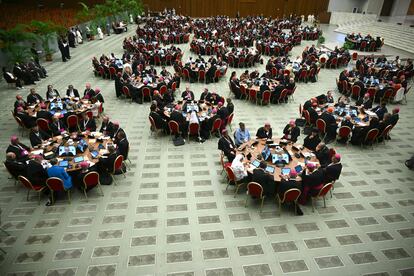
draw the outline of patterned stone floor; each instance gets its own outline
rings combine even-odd
[[[44,95],[48,83],[62,92],[69,83],[82,90],[86,81],[101,88],[106,100],[105,111],[126,129],[131,145],[132,168],[119,186],[103,186],[105,197],[100,197],[96,191],[91,192],[88,203],[80,192],[74,191],[72,205],[62,200],[52,207],[45,207],[46,197],[38,206],[34,196],[27,202],[23,187],[17,191],[3,169],[0,174],[0,206],[3,212],[1,225],[11,236],[0,235],[0,246],[8,253],[0,255],[0,275],[247,275],[252,276],[291,273],[298,275],[414,275],[414,175],[402,163],[413,154],[412,138],[414,113],[412,93],[408,99],[408,105],[401,105],[401,119],[392,133],[392,140],[385,145],[376,146],[374,150],[337,146],[337,150],[343,155],[343,174],[324,210],[320,201],[314,214],[309,206],[303,208],[305,215],[297,218],[286,208],[280,217],[273,199],[266,200],[263,212],[258,213],[258,203],[250,202],[248,208],[244,207],[245,196],[243,192],[234,198],[231,190],[227,191],[220,170],[216,138],[201,144],[191,142],[181,147],[174,147],[168,137],[151,138],[148,125],[149,104],[139,105],[115,99],[113,82],[96,78],[92,74],[90,58],[94,55],[113,52],[118,55],[122,53],[121,42],[125,35],[113,35],[101,41],[88,42],[72,51],[72,60],[61,64],[57,54],[53,63],[45,63],[51,77],[38,83],[35,88]],[[339,70],[322,69],[317,83],[299,84],[293,103],[260,107],[235,99],[235,125],[242,120],[252,133],[267,120],[271,122],[276,136],[280,135],[282,128],[289,119],[297,117],[299,103],[312,96],[334,89]],[[17,127],[9,113],[17,91],[10,89],[2,82],[0,93],[0,145],[4,153],[10,134],[17,133]],[[227,78],[207,87],[224,95],[228,94]],[[332,32],[333,27],[325,26],[327,42],[332,43],[343,40],[343,36]],[[408,55],[386,46],[383,53]],[[294,48],[293,56],[301,53],[308,42]],[[199,95],[204,85],[194,84],[190,87]],[[186,51],[184,59],[189,55],[188,46],[179,45]],[[26,96],[29,87],[21,91]],[[261,73],[265,66],[257,66]],[[21,139],[28,144],[27,136]]]

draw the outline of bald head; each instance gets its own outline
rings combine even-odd
[[[16,158],[16,157],[15,153],[11,152],[8,152],[6,155],[6,159],[9,160],[15,160]]]

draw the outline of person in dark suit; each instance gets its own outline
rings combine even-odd
[[[54,89],[52,85],[48,85],[47,87],[46,98],[47,100],[51,100],[55,98],[60,97],[60,96],[59,92],[55,89]]]
[[[188,123],[183,115],[181,111],[181,106],[177,104],[174,108],[170,115],[170,121],[174,121],[178,123],[181,134],[183,138],[187,137],[188,129],[189,124]]]
[[[122,131],[117,133],[117,144],[116,142],[117,147],[117,151],[118,155],[122,155],[125,161],[126,159],[127,161],[129,149],[129,143],[124,132]]]
[[[227,104],[226,109],[227,107],[228,113],[229,115],[233,113],[234,111],[234,104],[232,102],[231,98],[227,98]]]
[[[230,86],[231,90],[235,95],[236,99],[240,99],[241,95],[241,92],[239,80],[237,78],[235,74],[230,80]]]
[[[259,183],[263,188],[263,193],[268,197],[274,197],[276,192],[276,186],[274,182],[274,176],[270,174],[265,171],[265,170],[267,166],[266,162],[262,161],[261,160],[259,167],[253,170],[252,179],[253,180],[250,181]]]
[[[316,169],[316,165],[312,163],[308,163],[303,171],[301,175],[302,181],[302,192],[299,203],[303,205],[306,204],[307,199],[309,194],[312,195],[316,195],[323,186],[323,171],[319,169]]]
[[[50,135],[44,131],[39,129],[39,127],[38,126],[34,126],[31,130],[29,136],[29,137],[31,144],[32,147],[38,146],[50,138]]]
[[[99,130],[99,132],[103,133],[104,135],[111,136],[111,135],[113,132],[113,125],[111,121],[110,121],[108,116],[104,116],[102,120],[102,122],[101,126]]]
[[[51,130],[52,134],[52,136],[56,136],[60,135],[66,130],[66,126],[57,116],[53,116],[52,119],[52,123],[49,124],[49,126]]]
[[[89,118],[88,114],[86,112],[82,114],[83,120],[80,124],[80,127],[81,131],[89,131],[93,132],[96,131],[96,123],[94,118]]]
[[[386,105],[386,102],[382,102],[381,104],[370,110],[376,113],[378,117],[379,120],[382,120],[385,113],[389,113],[388,112]]]
[[[44,169],[41,163],[42,159],[43,158],[39,155],[40,156],[35,156],[35,158],[29,161],[28,165],[27,166],[27,177],[29,181],[31,181],[32,185],[36,185],[45,186],[48,175],[46,169]]]
[[[209,88],[204,88],[204,91],[202,92],[200,96],[200,100],[206,100],[210,98],[211,94],[208,89]]]
[[[315,125],[316,123],[316,121],[319,117],[318,113],[316,111],[317,106],[318,106],[317,102],[313,102],[311,107],[308,109],[307,110],[309,113],[310,120],[311,124]]]
[[[21,79],[20,79],[12,73],[7,71],[5,67],[2,68],[3,74],[3,76],[7,83],[15,83],[15,85],[18,90],[23,88]]]
[[[150,112],[149,116],[154,120],[155,125],[157,129],[163,129],[164,131],[168,131],[168,126],[167,122],[157,111],[157,106],[155,105],[151,105],[150,108]]]
[[[399,115],[400,109],[401,108],[397,107],[392,110],[392,113],[389,120],[390,124],[394,126],[396,125],[399,119]]]
[[[341,159],[341,155],[337,153],[332,158],[331,163],[327,165],[324,169],[324,183],[327,183],[338,180],[340,176],[342,169]]]
[[[28,159],[29,151],[31,150],[30,147],[27,146],[22,143],[20,143],[19,138],[16,136],[12,136],[10,140],[12,142],[11,143],[6,150],[6,154],[7,153],[11,152],[15,154],[17,162],[18,161],[24,161]]]
[[[91,84],[90,83],[86,83],[86,87],[84,91],[84,94],[83,98],[87,99],[91,99],[95,97],[96,95],[95,91],[91,88]]]
[[[301,190],[301,188],[296,179],[298,174],[297,173],[295,169],[291,169],[289,175],[280,175],[281,179],[280,183],[278,187],[278,192],[280,200],[283,200],[285,192],[286,192],[291,189],[297,189]],[[296,214],[300,216],[304,214],[303,213],[299,206],[299,205],[296,204]]]
[[[326,145],[325,143],[319,143],[316,148],[315,153],[315,154],[319,161],[322,168],[326,167],[329,163],[330,160],[329,155],[329,149]]]
[[[304,140],[303,146],[313,151],[316,150],[317,145],[321,142],[320,138],[319,137],[319,131],[317,128],[313,128],[311,131],[311,132]]]
[[[283,131],[284,135],[283,138],[289,140],[293,142],[296,142],[298,137],[300,136],[300,131],[299,127],[296,126],[295,121],[296,120],[290,120],[289,124],[286,125]]]
[[[222,105],[224,104],[220,101],[217,106],[217,114],[220,118],[222,120],[221,129],[224,129],[227,123],[227,118],[229,114],[229,113],[226,107]]]
[[[37,119],[41,118],[47,120],[49,122],[51,122],[52,118],[52,114],[48,111],[47,110],[47,105],[44,103],[40,103],[40,108],[41,108],[36,114]]]
[[[257,138],[261,139],[265,138],[268,139],[272,139],[272,129],[270,123],[266,122],[264,126],[259,128],[257,131],[256,136]]]
[[[98,168],[99,171],[104,173],[108,172],[112,172],[112,169],[113,171],[115,161],[118,155],[114,146],[111,145],[107,147],[108,152],[109,153],[105,154],[99,158]]]
[[[73,85],[69,85],[67,90],[66,92],[66,96],[69,97],[73,98],[75,97],[80,98],[80,96],[78,90],[73,87]]]
[[[334,111],[334,108],[332,107],[328,107],[327,110],[320,115],[320,119],[324,120],[324,121],[326,125],[326,136],[325,141],[330,141],[336,137],[336,132],[337,126],[335,117],[332,115]]]
[[[27,103],[30,105],[35,104],[41,102],[43,102],[43,98],[37,93],[36,92],[35,88],[31,88],[30,90],[30,94],[27,97]]]
[[[195,99],[194,94],[190,89],[189,86],[186,86],[186,90],[183,92],[182,93],[181,98],[182,96],[183,100],[191,101]]]
[[[214,64],[216,63],[212,63],[210,68],[207,70],[206,75],[206,84],[208,84],[214,81],[215,73],[217,69],[216,65]]]
[[[232,162],[234,160],[236,153],[236,146],[231,138],[228,134],[227,129],[223,129],[221,133],[222,133],[222,137],[219,139],[218,144],[218,149],[222,151],[227,158],[229,162]]]
[[[25,162],[17,161],[16,159],[16,155],[12,152],[8,152],[6,155],[6,160],[4,163],[5,166],[10,173],[13,177],[15,179],[17,179],[19,175],[26,176],[26,171],[27,167]]]
[[[268,83],[267,81],[263,81],[261,85],[260,84],[260,89],[257,96],[258,98],[262,98],[261,97],[264,91],[268,91],[266,90],[270,91],[270,86],[269,88]]]
[[[369,94],[365,92],[364,97],[362,97],[356,101],[356,105],[359,106],[363,106],[365,110],[366,109],[371,109],[372,107],[372,101]]]
[[[29,115],[24,111],[22,107],[18,106],[20,107],[17,107],[17,111],[14,115],[19,118],[22,122],[25,128],[30,128],[36,125],[36,122],[35,117],[33,117]]]
[[[112,136],[109,136],[112,138],[116,140],[116,139],[118,132],[124,131],[122,132],[126,133],[125,132],[120,126],[118,121],[114,121],[112,122],[113,126]]]

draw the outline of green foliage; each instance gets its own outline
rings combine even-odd
[[[325,37],[321,35],[320,35],[318,39],[318,43],[321,44],[325,43]]]
[[[346,41],[348,42],[345,42],[343,46],[342,46],[345,50],[349,50],[354,48],[354,44],[352,42]]]
[[[28,61],[32,56],[32,55],[28,47],[26,46],[18,45],[14,45],[8,52],[9,59],[9,63],[12,64],[18,62],[20,63]]]
[[[26,41],[32,41],[36,39],[36,35],[27,31],[28,25],[18,24],[13,28],[9,30],[0,29],[0,40],[2,47],[6,52],[13,48],[15,44],[21,42]]]
[[[53,51],[50,47],[49,42],[54,39],[56,39],[58,33],[63,33],[65,30],[65,28],[50,21],[45,22],[33,20],[30,25],[30,26],[33,30],[33,31],[37,36],[38,40],[40,41],[45,54],[51,54],[54,52]]]

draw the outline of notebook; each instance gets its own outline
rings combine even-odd
[[[96,151],[92,151],[90,152],[92,157],[95,158],[100,154]]]
[[[251,164],[255,167],[257,167],[255,168],[259,167],[260,163],[258,160],[253,160]]]
[[[303,169],[301,165],[297,165],[295,168],[295,169],[297,173],[301,173]]]
[[[64,160],[62,161],[60,161],[59,164],[60,167],[68,167],[69,163],[68,161]]]
[[[275,172],[275,168],[271,166],[267,166],[265,170],[268,172],[272,174]]]
[[[283,168],[282,171],[282,175],[289,175],[290,173],[290,169],[288,168]]]
[[[81,156],[77,157],[75,157],[74,160],[75,163],[78,163],[84,161],[84,158]]]

